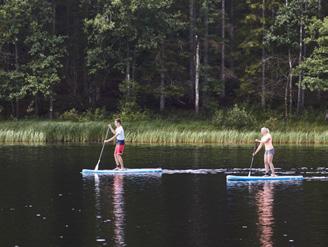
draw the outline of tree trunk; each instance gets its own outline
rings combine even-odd
[[[195,43],[194,39],[195,25],[195,13],[194,4],[195,6],[194,0],[190,0],[189,3],[189,11],[190,25],[189,36],[190,54],[190,61],[189,70],[190,82],[190,86],[191,92],[194,92],[193,91],[194,83],[194,51]],[[191,94],[191,95],[193,99],[193,93],[192,93]]]
[[[204,45],[203,43],[204,49],[204,61],[203,59],[204,66],[204,71],[203,69],[204,74],[203,91],[202,99],[203,97],[203,105],[207,105],[208,99],[208,56],[208,49],[209,45],[208,40],[209,27],[208,22],[208,0],[205,0],[204,13]]]
[[[234,45],[234,21],[233,23],[234,17],[234,7],[233,0],[230,0],[230,15],[229,20],[230,18],[229,31],[229,40],[230,46],[229,44],[230,49],[229,64],[229,68],[232,73],[233,73],[234,69],[234,57],[232,55],[234,51],[235,46]]]
[[[35,110],[34,108],[34,113],[37,118],[39,115],[39,97],[37,92],[35,95],[34,104]]]
[[[101,95],[101,85],[98,84],[100,83],[96,83],[95,88],[95,103],[99,102]],[[102,85],[103,84],[105,84],[105,82],[106,78],[104,76],[103,81]]]
[[[127,43],[127,50],[126,67],[126,77],[125,79],[127,83],[127,93],[126,97],[129,98],[131,93],[131,89],[130,84],[131,78],[130,57],[130,48],[128,42]]]
[[[321,20],[322,18],[322,0],[318,0],[318,16]]]
[[[302,111],[304,110],[305,96],[305,91],[303,87],[301,89],[301,101],[300,110]],[[302,59],[303,61],[305,57],[306,58],[307,51],[307,47],[305,42],[303,42],[303,54]],[[304,27],[303,28],[303,38],[304,36],[303,40],[306,36],[306,31]],[[305,7],[305,11],[307,10],[306,8],[308,7]],[[303,74],[302,72],[302,76],[303,78]]]
[[[11,116],[14,117],[16,113],[15,112],[15,106],[13,100],[10,101],[11,109]]]
[[[288,93],[289,81],[289,77],[288,75],[286,82],[285,88],[284,101],[284,115],[286,121],[288,118]]]
[[[289,71],[288,75],[289,87],[289,114],[292,114],[293,97],[293,86],[292,82],[293,78],[291,77],[293,77],[292,70],[292,66],[291,51],[289,47],[288,50],[288,59]]]
[[[84,100],[82,101],[88,100],[86,101],[90,103],[89,89],[90,85],[88,81],[88,74],[87,69],[85,63],[83,63],[81,67],[82,69],[82,76],[83,80],[82,78],[83,92],[83,98]]]
[[[196,34],[195,39],[196,43],[195,58],[195,112],[198,113],[199,111],[199,71],[200,67],[199,44],[198,37]]]
[[[136,56],[137,56],[136,52],[136,48],[134,46],[133,53],[132,61],[131,76],[131,80],[134,81],[135,81],[136,65]]]
[[[318,0],[318,18],[322,20],[322,0]],[[319,88],[317,92],[317,97],[319,103],[321,100],[321,92]]]
[[[19,59],[18,50],[17,41],[16,39],[14,44],[15,52],[15,69],[17,73],[19,70]],[[19,99],[17,95],[16,98],[16,108],[15,117],[18,118],[19,118]]]
[[[53,119],[53,114],[54,104],[54,100],[52,94],[49,98],[49,119],[53,120],[51,119]]]
[[[265,22],[265,0],[262,0],[262,26],[263,32],[262,43],[262,47],[261,70],[261,107],[264,109],[266,105],[266,94],[265,75],[265,53],[264,40]]]
[[[164,42],[161,43],[160,52],[160,111],[164,111],[165,107],[165,74],[164,57]]]
[[[53,17],[52,24],[52,31],[54,36],[56,33],[56,1],[54,0],[52,1],[53,7],[52,5],[53,9],[52,14],[53,14],[52,19]],[[54,103],[53,92],[50,92],[49,101],[49,119],[51,120],[53,119]],[[50,90],[52,91],[51,88]]]
[[[225,75],[225,0],[221,0],[221,37],[222,41],[221,46],[221,82],[223,86],[222,89],[222,97],[225,97],[226,95]]]
[[[20,109],[19,104],[20,106],[19,102],[19,98],[17,97],[16,97],[16,118],[18,119],[20,116]]]
[[[89,103],[93,109],[94,106],[95,108],[96,100],[96,87],[94,79],[92,80],[91,80],[89,88],[89,93],[88,91],[89,97]]]
[[[298,64],[300,64],[302,63],[303,55],[303,16],[301,16],[301,20],[299,30],[299,55]],[[296,111],[298,115],[299,113],[301,108],[302,86],[303,72],[301,71],[300,70],[299,75],[298,89],[297,98],[297,109]]]
[[[288,74],[289,90],[289,115],[293,114],[292,113],[293,99],[293,86],[292,81],[293,83],[292,65],[291,50],[289,46],[288,49],[288,62],[289,70]],[[285,6],[288,7],[288,0],[285,0]],[[287,28],[287,35],[289,38],[289,31],[290,33],[288,26]]]

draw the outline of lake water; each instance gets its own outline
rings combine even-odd
[[[113,176],[93,176],[83,177],[79,172],[84,168],[93,168],[98,158],[101,145],[67,145],[13,146],[0,146],[0,247],[29,246],[33,247],[44,246],[90,247],[103,246],[157,247],[246,246],[279,246],[328,246],[328,156],[327,147],[278,147],[275,162],[280,174],[303,174],[307,176],[305,182],[263,183],[254,183],[246,184],[226,183],[225,178],[226,174],[247,174],[250,161],[251,147],[195,146],[127,146],[125,156],[126,167],[161,167],[165,169],[163,175]],[[107,146],[100,169],[108,169],[113,167],[112,146]],[[256,156],[254,173],[260,173],[262,166],[262,156]]]

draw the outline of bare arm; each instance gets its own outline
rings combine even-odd
[[[113,140],[117,137],[118,133],[117,134],[113,134],[115,135],[110,138],[111,139],[104,140],[105,143],[111,142]]]
[[[254,157],[261,149],[263,145],[263,142],[259,141],[260,145],[258,146],[256,150],[253,154]]]
[[[114,129],[112,127],[110,123],[109,125],[108,125],[111,131],[114,135],[116,134]]]
[[[262,140],[256,139],[255,142],[262,144],[264,144],[270,141],[270,139],[272,138],[268,137],[263,140],[261,139]]]

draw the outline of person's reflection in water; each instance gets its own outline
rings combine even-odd
[[[106,236],[111,235],[113,236],[114,246],[120,247],[122,246],[126,246],[125,240],[124,229],[125,220],[124,197],[124,190],[123,181],[124,179],[122,175],[114,175],[113,180],[96,175],[94,177],[95,184],[96,204],[95,204],[97,212],[97,219],[101,219],[104,217],[110,217],[107,213],[110,213],[110,205],[112,205],[112,224],[108,225],[102,222],[98,222],[97,226],[98,232],[97,241],[102,242],[107,240],[102,237]],[[109,234],[107,226],[113,226],[113,234]],[[101,210],[102,207],[104,211]]]
[[[273,196],[274,187],[272,183],[270,182],[265,182],[263,186],[263,190],[258,191],[256,195],[256,203],[258,214],[258,219],[259,235],[260,239],[259,239],[261,247],[272,247],[273,245],[273,225],[274,221],[273,214],[273,208],[274,194]]]
[[[123,179],[124,181],[123,175],[116,175],[115,177],[114,175],[113,188],[112,196],[113,200],[113,212],[114,236],[115,246],[125,246],[124,223],[125,219],[124,202],[124,196]]]

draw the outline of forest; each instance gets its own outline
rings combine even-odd
[[[311,114],[315,117],[325,118],[328,99],[328,2],[320,0],[155,0],[0,0],[0,114],[2,119],[39,118],[59,118],[66,114],[100,111],[106,113],[127,113],[146,112],[153,114],[177,113],[185,111],[208,117],[218,112],[234,108],[257,112],[267,111],[283,119]]]

